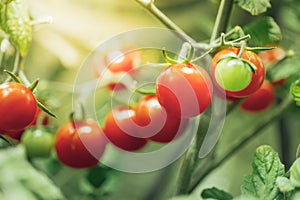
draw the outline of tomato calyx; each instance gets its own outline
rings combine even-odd
[[[171,64],[186,64],[190,63],[194,55],[194,49],[191,45],[190,43],[186,42],[184,43],[183,43],[182,47],[178,55],[177,59],[170,58],[167,54],[167,52],[165,48],[162,48],[162,53],[165,60],[167,62]]]

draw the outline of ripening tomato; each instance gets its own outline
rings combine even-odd
[[[105,151],[106,141],[102,130],[97,123],[91,120],[85,121],[75,121],[67,123],[61,127],[59,129],[56,134],[55,143],[55,149],[58,157],[61,162],[70,167],[75,168],[88,168],[96,165]]]
[[[5,83],[0,85],[0,130],[7,131],[22,130],[32,122],[34,118],[36,111],[37,107],[37,103],[35,98],[31,91],[23,85],[19,83],[13,82]]]
[[[275,92],[272,84],[268,81],[264,81],[264,82],[260,88],[255,92],[246,98],[241,104],[241,108],[244,110],[250,111],[251,112],[255,112],[262,111],[266,109],[274,102],[275,98]]]
[[[212,84],[209,76],[207,72],[202,68],[189,63],[190,64],[185,64],[175,64],[171,65],[164,69],[157,79],[156,84],[156,92],[159,103],[165,108],[167,112],[180,118],[188,118],[196,116],[200,114],[206,110],[211,103],[213,90]]]
[[[159,103],[156,96],[144,96],[138,103],[136,107],[136,115],[135,122],[140,126],[139,131],[141,132],[151,140],[156,142],[167,143],[180,136],[184,132],[187,127],[189,119],[179,118],[169,114],[165,110]]]
[[[146,145],[147,141],[142,135],[139,135],[136,124],[134,121],[135,116],[136,118],[136,114],[135,110],[127,107],[121,107],[114,108],[105,118],[104,132],[110,142],[117,147],[124,150],[129,151],[135,151],[140,149]]]
[[[217,87],[221,90],[223,89],[220,85],[216,79],[216,68],[221,67],[225,68],[221,70],[220,73],[226,73],[226,78],[231,84],[230,79],[234,81],[234,80],[239,79],[241,74],[248,80],[248,72],[244,71],[246,70],[244,66],[241,67],[241,63],[234,63],[235,59],[227,61],[227,58],[234,58],[238,56],[240,49],[236,48],[228,48],[220,51],[214,56],[212,61],[211,68],[211,73],[212,79],[216,87]],[[224,90],[227,96],[240,98],[248,96],[258,90],[262,84],[264,80],[265,76],[265,68],[258,55],[251,51],[245,50],[242,55],[242,59],[250,63],[256,67],[255,72],[251,74],[251,79],[247,86],[240,90],[229,90]],[[228,73],[228,71],[226,71],[226,67],[229,67],[231,69],[232,73]],[[240,66],[235,68],[234,66]],[[231,86],[235,87],[233,84]],[[239,86],[237,85],[237,87],[241,87]]]

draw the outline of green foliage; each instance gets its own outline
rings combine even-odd
[[[240,7],[253,15],[257,15],[266,12],[267,9],[271,7],[270,0],[236,0],[236,2]]]
[[[209,199],[224,200],[229,200],[233,199],[232,195],[227,193],[228,192],[226,192],[215,187],[212,188],[203,190],[201,194],[201,197],[205,199]]]
[[[296,103],[296,105],[300,106],[300,82],[298,79],[297,81],[292,84],[291,84],[290,88],[290,92],[293,96],[293,98]]]
[[[284,171],[284,166],[281,162],[278,156],[278,153],[273,150],[270,146],[264,145],[256,149],[252,166],[253,169],[252,174],[245,177],[241,188],[242,192],[242,195],[248,196],[252,196],[259,199],[269,200],[280,199],[283,197],[276,185],[276,181],[277,177],[283,176],[285,172]]]
[[[272,17],[266,16],[268,17],[263,17],[243,27],[245,34],[251,35],[251,39],[248,41],[248,45],[251,46],[259,46],[274,45],[278,43],[282,38],[281,31],[279,27]]]
[[[0,19],[1,23],[1,27],[9,37],[10,42],[12,42],[16,47],[22,56],[25,56],[29,50],[32,38],[32,28],[30,22],[30,17],[27,6],[26,2],[23,0],[15,0],[1,6],[1,17]]]
[[[24,148],[19,145],[19,146],[0,151],[0,178],[0,199],[11,200],[20,198],[33,200],[37,199],[45,199],[60,200],[65,199],[61,192],[47,176],[33,168],[31,164],[26,160],[25,155]]]

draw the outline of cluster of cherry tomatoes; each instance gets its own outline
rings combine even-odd
[[[148,141],[163,143],[169,143],[184,133],[189,123],[189,119],[203,113],[210,105],[214,94],[225,94],[228,100],[233,101],[241,99],[241,108],[250,111],[260,111],[265,109],[273,103],[275,96],[273,85],[270,81],[265,80],[265,67],[258,55],[253,52],[236,48],[228,48],[219,51],[213,58],[209,73],[203,68],[187,62],[171,64],[162,71],[156,80],[156,90],[155,94],[144,95],[134,107],[127,105],[122,105],[115,107],[105,116],[103,129],[94,120],[77,120],[72,118],[70,122],[63,125],[58,129],[54,139],[52,134],[43,129],[36,127],[38,120],[40,125],[47,126],[48,118],[42,110],[37,107],[36,99],[32,92],[22,84],[14,82],[0,84],[0,133],[15,139],[23,141],[28,154],[34,156],[42,156],[49,155],[53,146],[55,147],[57,158],[66,165],[75,168],[84,168],[96,165],[104,153],[106,146],[109,142],[118,148],[127,151],[137,151],[146,145]],[[109,59],[105,60],[106,69],[112,74],[121,73],[129,73],[134,69],[140,54],[136,53],[130,53],[115,62],[111,62]],[[122,83],[109,83],[107,87],[112,90],[127,89]],[[271,60],[261,53],[263,61],[275,62],[282,58]],[[96,67],[95,71],[99,79],[103,78]],[[41,121],[40,115],[44,116]]]

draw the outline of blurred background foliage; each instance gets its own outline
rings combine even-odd
[[[29,6],[32,16],[36,19],[52,16],[54,20],[51,25],[39,25],[35,27],[31,48],[25,62],[25,71],[31,81],[36,78],[49,81],[39,86],[42,91],[44,87],[50,90],[49,99],[56,102],[59,120],[54,120],[54,124],[59,125],[68,119],[66,115],[71,109],[71,96],[72,86],[79,68],[91,51],[108,38],[120,33],[137,28],[150,27],[164,27],[161,23],[152,17],[138,5],[132,1],[116,0],[111,1],[103,0],[28,0]],[[118,172],[109,173],[102,166],[90,176],[100,180],[104,173],[108,173],[112,176],[102,189],[97,189],[101,183],[87,182],[86,178],[91,171],[85,170],[74,170],[60,165],[53,154],[53,158],[46,160],[34,160],[33,164],[40,170],[45,171],[62,191],[63,195],[68,199],[99,199],[96,195],[108,193],[103,199],[112,200],[166,199],[174,195],[179,160],[164,169],[154,172],[142,174],[133,174]],[[199,192],[204,188],[215,186],[231,192],[235,195],[239,195],[242,177],[251,172],[251,162],[254,149],[262,144],[268,144],[278,151],[283,161],[289,166],[293,160],[299,140],[299,122],[300,114],[299,109],[291,109],[289,113],[284,114],[279,122],[274,122],[257,137],[215,171],[209,175],[193,194],[195,199],[200,199]],[[215,0],[156,0],[156,4],[161,10],[190,35],[198,41],[209,41],[219,1]],[[286,49],[293,49],[299,54],[298,47],[300,43],[300,0],[271,0],[272,7],[265,15],[272,15],[281,28],[283,39],[279,45]],[[218,147],[217,153],[220,152],[243,135],[244,131],[257,123],[264,115],[256,114],[249,114],[237,109],[227,119]],[[7,169],[7,163],[10,162],[11,169],[18,171],[30,168],[27,164],[23,164],[24,154],[21,149],[10,154],[19,156],[18,161],[13,163],[1,157],[7,152],[0,152],[0,162],[1,180],[6,180],[2,172]],[[240,25],[242,26],[262,16],[252,16],[239,8],[235,7],[231,17],[230,26]],[[13,192],[20,191],[19,196],[25,191],[32,191],[25,180],[26,190],[16,188]],[[30,176],[38,182],[44,175],[35,174]],[[56,195],[53,199],[63,198],[58,190],[52,189]],[[285,128],[281,130],[284,119]],[[49,190],[42,188],[43,192]],[[6,183],[0,182],[1,186]],[[44,184],[49,184],[46,180]]]

